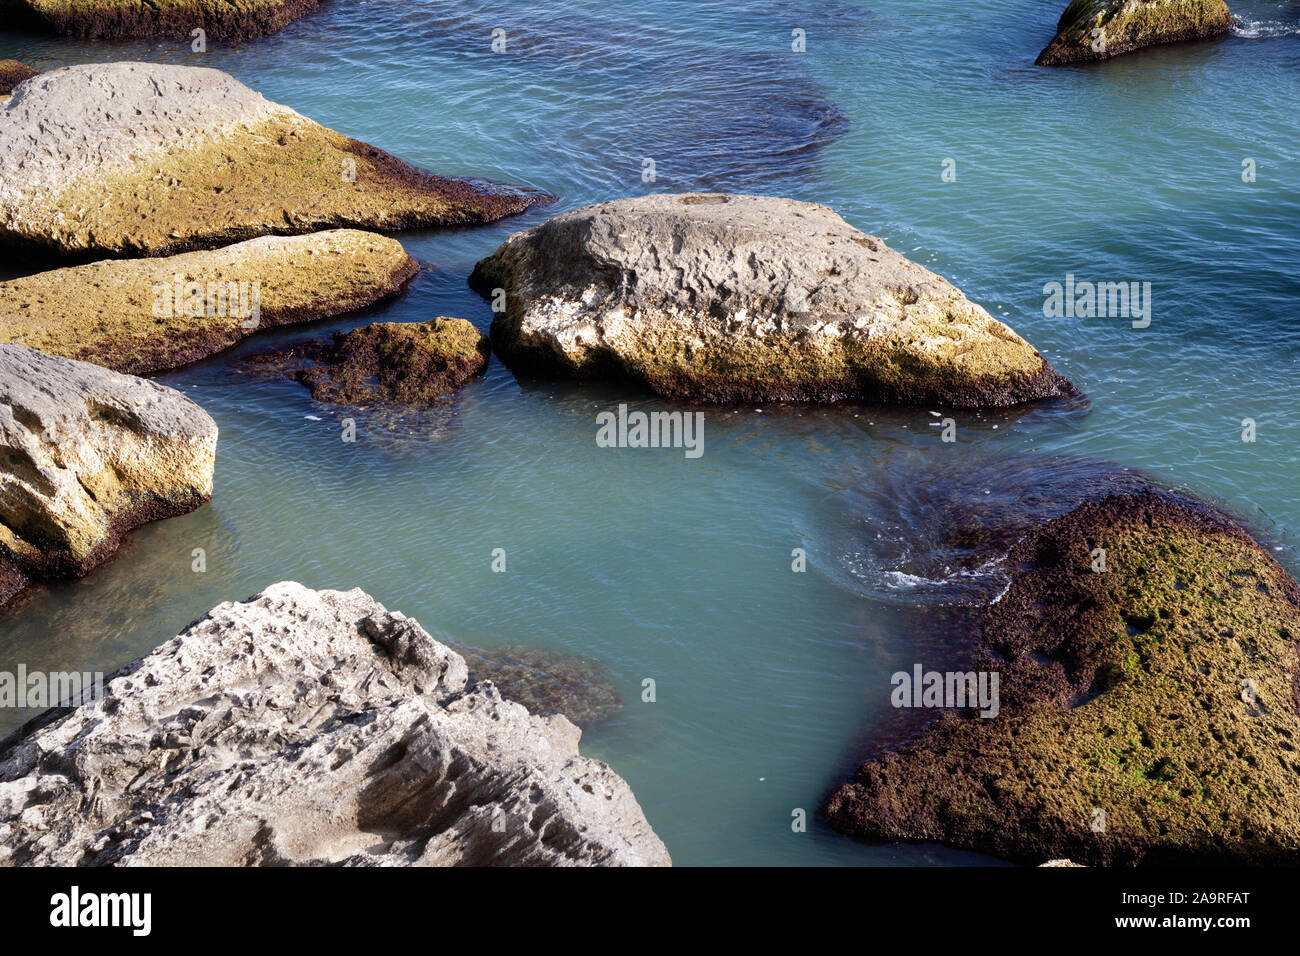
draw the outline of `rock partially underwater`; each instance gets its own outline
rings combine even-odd
[[[168,370],[211,356],[263,328],[326,318],[361,308],[398,293],[419,267],[396,240],[359,230],[332,230],[298,237],[263,237],[223,248],[154,259],[112,260],[49,271],[0,283],[0,340],[25,345],[51,354],[92,362],[123,372],[145,374]]]
[[[608,669],[597,661],[541,647],[508,644],[494,647],[473,647],[458,644],[455,649],[463,655],[472,673],[491,680],[505,696],[526,706],[531,713],[538,716],[561,714],[583,729],[612,717],[622,706],[622,701]]]
[[[211,497],[217,432],[216,425],[204,411],[176,390],[92,365],[46,355],[20,346],[0,344],[0,605],[33,581],[83,576],[115,551],[123,534],[149,521],[190,512]]]
[[[1147,47],[1188,40],[1205,39],[1226,35],[1231,29],[1233,18],[1224,0],[1073,0],[1059,19],[1056,36],[1037,58],[1037,65],[1058,65],[1075,62],[1101,60]]]
[[[1000,709],[994,718],[947,712],[911,742],[867,761],[826,804],[830,820],[839,830],[864,839],[936,841],[1029,864],[1064,858],[1088,865],[1300,863],[1300,723],[1296,640],[1300,634],[1300,585],[1227,514],[1184,496],[1147,486],[1091,501],[1027,534],[1010,554],[1011,585],[984,614],[975,670],[1000,674]]]
[[[23,249],[84,256],[155,256],[223,245],[267,234],[292,235],[339,227],[391,230],[489,222],[524,210],[540,196],[510,187],[428,174],[372,146],[343,136],[263,97],[226,74],[213,69],[127,62],[70,67],[49,72],[24,83],[0,110],[0,166],[15,172],[0,181],[0,241]]]
[[[537,717],[470,675],[465,660],[410,619],[388,611],[362,592],[313,591],[286,581],[245,602],[221,604],[177,637],[107,679],[104,698],[74,709],[51,709],[0,745],[0,862],[15,865],[667,865],[671,862],[628,787],[607,765],[578,754],[579,730],[564,717]]]
[[[0,0],[0,11],[22,25],[85,39],[127,39],[161,37],[190,39],[195,29],[203,30],[207,38],[228,41],[249,39],[275,32],[316,9],[320,0],[124,0]]]
[[[568,377],[630,379],[666,396],[714,401],[870,401],[961,406],[1001,406],[1075,393],[1029,344],[937,275],[855,229],[825,206],[774,198],[723,194],[659,194],[596,204],[554,218],[531,230],[516,234],[475,268],[470,284],[484,296],[505,300],[492,325],[492,347],[515,371]]]
[[[467,383],[485,370],[490,352],[488,339],[465,319],[441,317],[422,323],[378,323],[335,334],[330,341],[312,341],[254,358],[248,364],[265,370],[281,366],[291,377],[307,386],[316,400],[356,406],[390,403],[425,405]]]

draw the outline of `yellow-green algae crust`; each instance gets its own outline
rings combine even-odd
[[[1086,504],[1027,537],[1010,556],[1019,569],[1004,597],[989,609],[982,624],[979,668],[1000,672],[1001,711],[995,718],[947,713],[911,743],[867,762],[826,804],[834,827],[867,839],[937,841],[1026,863],[1066,858],[1085,864],[1300,863],[1300,717],[1297,713],[1297,637],[1300,633],[1300,586],[1271,556],[1226,515],[1191,499],[1154,489]],[[1097,548],[1105,548],[1105,572],[1094,571]]]
[[[119,371],[142,375],[178,367],[221,351],[263,327],[315,320],[358,309],[395,294],[419,269],[397,240],[357,230],[333,230],[300,237],[266,237],[212,251],[188,253],[166,258],[101,262],[55,270],[0,283],[0,341],[21,344],[52,355],[92,362]],[[209,288],[244,282],[249,295],[257,284],[261,320],[256,327],[245,327],[249,319],[227,305],[224,316],[207,307]],[[158,316],[160,292],[174,304],[176,276],[203,284],[204,315],[194,318],[172,307],[172,316]]]
[[[1073,62],[1104,59],[1145,47],[1186,40],[1211,38],[1229,33],[1232,23],[1232,16],[1224,0],[1073,0],[1062,15],[1057,28],[1057,35],[1038,57],[1037,65],[1057,65]]]
[[[1,239],[42,246],[54,253],[156,256],[235,243],[262,235],[294,235],[335,228],[357,228],[390,231],[429,226],[479,224],[520,212],[538,197],[514,191],[499,192],[465,181],[424,173],[383,151],[330,130],[287,110],[268,120],[199,145],[179,145],[161,153],[147,153],[131,169],[94,176],[46,198],[44,214],[30,214]]]

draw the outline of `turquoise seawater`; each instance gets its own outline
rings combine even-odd
[[[162,378],[203,405],[221,426],[214,500],[196,513],[139,530],[115,559],[84,581],[40,591],[0,617],[0,669],[107,669],[145,653],[220,601],[242,599],[283,578],[322,588],[362,588],[453,642],[536,644],[594,657],[613,669],[626,703],[620,716],[585,733],[583,749],[626,777],[677,864],[945,864],[986,860],[934,846],[865,846],[835,835],[816,819],[817,806],[869,750],[906,731],[889,705],[889,674],[917,663],[937,667],[960,657],[963,603],[996,593],[997,569],[932,547],[955,510],[999,521],[1062,510],[1096,458],[1121,463],[1225,505],[1257,529],[1294,573],[1300,521],[1300,412],[1296,400],[1300,296],[1300,4],[1238,0],[1242,29],[1221,41],[1165,48],[1083,67],[1034,68],[1066,0],[796,2],[328,0],[319,12],[271,38],[194,54],[186,43],[105,44],[0,32],[0,53],[39,68],[133,58],[216,67],[318,121],[437,172],[481,176],[548,189],[557,202],[493,227],[400,236],[425,268],[404,295],[358,316],[258,337],[231,353]],[[359,414],[357,443],[340,441],[342,410],[314,403],[302,386],[243,373],[239,359],[277,344],[374,321],[463,316],[487,329],[491,313],[464,280],[505,236],[557,212],[610,197],[693,189],[753,192],[817,201],[947,278],[1034,343],[1089,399],[993,414],[955,412],[957,442],[941,443],[933,408],[706,408],[704,454],[596,447],[595,414],[623,402],[644,410],[679,407],[627,388],[518,380],[500,363],[421,422],[392,423]],[[1151,283],[1151,320],[1046,317],[1043,286],[1070,275],[1093,281]],[[813,818],[808,833],[791,832],[793,810]],[[792,573],[792,549],[807,551],[808,572]],[[191,551],[206,549],[207,572],[191,572]],[[506,30],[506,53],[491,52],[492,30]],[[1244,418],[1255,419],[1258,441],[1242,442]],[[495,548],[507,553],[506,573],[490,570]],[[641,701],[644,679],[655,680],[656,701]],[[644,159],[655,160],[656,181],[642,181]],[[792,51],[793,30],[805,31],[806,51]],[[0,732],[27,715],[0,717]]]

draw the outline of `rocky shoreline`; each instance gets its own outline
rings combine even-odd
[[[308,119],[217,70],[129,61],[37,70],[3,59],[0,81],[0,247],[61,266],[0,282],[0,610],[32,584],[82,578],[111,557],[132,529],[199,509],[213,497],[218,424],[183,393],[142,378],[209,358],[269,328],[345,316],[402,294],[421,268],[398,240],[378,233],[493,223],[553,198],[540,190],[432,173]],[[605,764],[579,753],[580,727],[606,719],[622,705],[611,674],[588,659],[517,646],[456,649],[361,591],[318,591],[285,580],[242,602],[221,604],[151,653],[115,671],[101,700],[50,709],[0,744],[0,865],[447,865],[664,866],[672,862],[626,782]],[[1012,535],[1007,588],[976,613],[974,673],[997,676],[995,707],[949,711],[906,741],[874,752],[824,802],[832,827],[857,840],[934,842],[1031,865],[1292,864],[1300,860],[1300,584],[1227,512],[1154,483],[1126,481]],[[986,410],[1080,398],[1079,390],[1024,338],[945,279],[816,203],[728,192],[660,192],[569,209],[505,239],[466,278],[492,309],[490,336],[463,317],[363,324],[249,360],[302,382],[318,402],[461,407],[445,398],[484,373],[493,350],[518,379],[570,379],[710,406],[776,403]],[[151,5],[0,0],[0,9],[62,34],[94,38],[186,37],[194,27],[237,41],[273,32],[317,8],[319,0],[173,0]],[[1233,18],[1223,0],[1073,0],[1036,63],[1055,67],[1228,32]],[[991,537],[970,525],[951,533]]]

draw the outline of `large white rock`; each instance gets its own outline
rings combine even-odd
[[[83,575],[115,551],[123,533],[149,521],[186,513],[211,498],[218,426],[199,406],[173,388],[83,362],[47,355],[19,345],[0,344],[0,604],[12,597],[28,580]]]
[[[11,864],[224,865],[302,864],[391,865],[668,865],[669,855],[648,824],[628,785],[606,765],[578,754],[579,730],[562,716],[537,718],[486,683],[472,682],[463,657],[432,638],[415,620],[390,611],[359,590],[318,592],[286,581],[243,603],[223,603],[178,636],[107,680],[104,699],[73,710],[52,710],[0,746],[0,862]]]
[[[493,348],[518,371],[583,378],[629,378],[665,395],[711,401],[875,401],[997,407],[1074,392],[1026,341],[939,276],[856,229],[825,206],[779,198],[722,194],[658,194],[595,204],[553,218],[533,229],[515,235],[475,268],[470,284],[504,306],[492,324]]]

